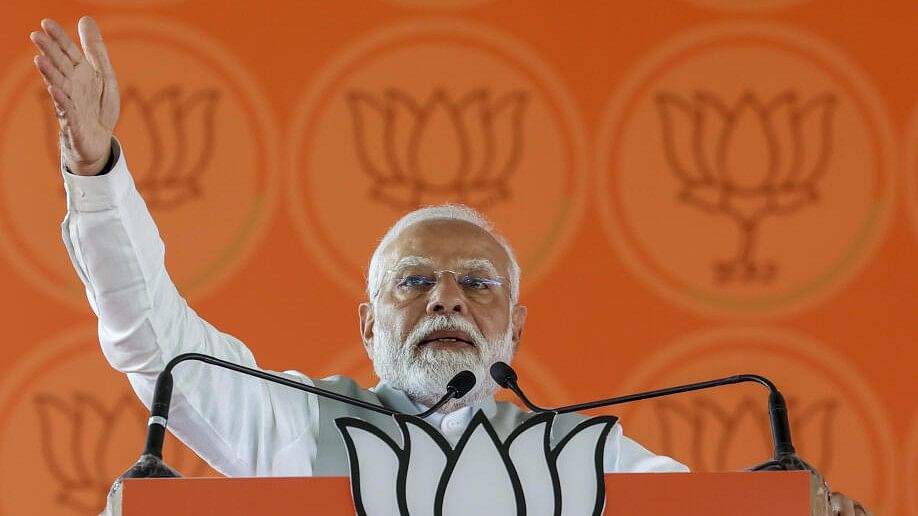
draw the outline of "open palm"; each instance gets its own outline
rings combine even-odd
[[[93,19],[85,16],[79,20],[78,28],[82,49],[82,53],[59,24],[49,19],[41,20],[42,31],[32,32],[31,38],[41,52],[34,60],[52,98],[61,129],[61,142],[65,164],[72,173],[83,175],[95,175],[103,168],[110,155],[110,141],[120,110],[120,100],[116,76],[110,62],[99,28]]]

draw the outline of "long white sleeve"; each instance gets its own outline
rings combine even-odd
[[[136,188],[118,144],[113,145],[117,163],[107,175],[84,177],[63,171],[69,210],[62,224],[62,236],[74,266],[85,287],[90,304],[99,319],[99,337],[104,355],[114,368],[127,374],[138,396],[149,406],[156,375],[173,356],[187,352],[201,352],[248,366],[256,366],[252,353],[238,339],[222,333],[198,316],[178,293],[164,266],[164,246],[148,209]],[[318,428],[318,403],[314,396],[280,386],[274,386],[234,373],[195,362],[184,362],[174,370],[175,384],[169,424],[172,431],[216,469],[227,475],[250,476],[311,475]],[[290,377],[312,384],[306,376],[291,372]]]
[[[604,457],[604,470],[608,473],[640,473],[663,472],[688,472],[689,468],[669,457],[655,454],[623,434],[622,424],[616,424],[611,430],[607,439]]]

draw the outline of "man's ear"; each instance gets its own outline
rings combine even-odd
[[[522,337],[523,329],[526,319],[528,311],[527,306],[518,304],[513,307],[511,311],[512,342],[515,354],[517,347],[518,347]]]
[[[360,327],[361,338],[367,353],[371,355],[373,343],[374,331],[375,313],[372,303],[365,302],[358,305],[358,315]]]

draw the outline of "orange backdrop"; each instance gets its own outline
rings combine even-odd
[[[374,380],[358,338],[356,315],[367,258],[380,234],[402,212],[425,202],[460,201],[479,207],[497,222],[517,248],[524,273],[522,299],[531,311],[518,364],[524,387],[544,405],[560,404],[750,371],[772,377],[789,397],[794,434],[801,454],[825,472],[834,488],[851,493],[883,515],[918,515],[918,421],[915,304],[918,287],[918,63],[913,56],[918,4],[906,1],[778,0],[681,0],[641,2],[482,0],[380,0],[229,2],[214,0],[16,0],[6,6],[0,60],[0,283],[4,335],[0,368],[0,514],[96,514],[112,479],[137,458],[146,420],[125,379],[107,367],[95,341],[94,319],[60,242],[58,224],[66,208],[57,169],[55,121],[32,64],[28,35],[46,15],[74,28],[79,14],[94,14],[102,27],[122,86],[123,114],[116,133],[167,243],[169,270],[194,307],[213,324],[245,340],[265,368],[351,374],[370,386]],[[650,447],[706,471],[737,470],[768,458],[764,392],[755,385],[619,408],[627,432]],[[166,460],[187,474],[215,474],[174,442]]]

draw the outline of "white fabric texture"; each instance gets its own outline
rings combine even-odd
[[[172,357],[185,352],[204,353],[248,366],[258,367],[250,350],[235,337],[221,332],[197,315],[178,292],[164,267],[164,247],[152,218],[131,177],[125,158],[115,143],[116,163],[107,175],[85,177],[63,172],[69,210],[62,224],[62,237],[74,266],[84,284],[91,307],[99,319],[98,330],[102,351],[113,368],[126,373],[137,395],[149,407],[156,375]],[[320,416],[317,398],[292,389],[196,362],[185,362],[174,371],[175,384],[168,428],[217,470],[229,476],[307,476],[313,474]],[[686,467],[670,458],[653,454],[622,434],[621,424],[615,424],[606,443],[605,470],[613,472],[687,471]],[[450,438],[464,430],[473,413],[466,408],[447,414],[436,414],[427,420]],[[312,385],[311,378],[291,370],[284,375]]]

